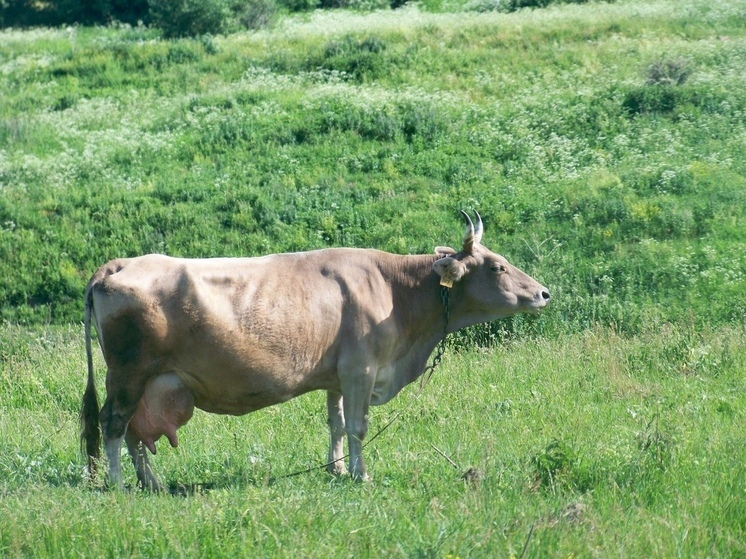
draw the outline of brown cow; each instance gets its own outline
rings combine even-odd
[[[444,336],[446,318],[438,286],[451,284],[448,332],[522,312],[537,312],[549,303],[549,290],[480,243],[483,229],[478,213],[476,228],[465,213],[468,224],[461,251],[438,246],[434,255],[402,256],[370,249],[338,248],[251,258],[182,259],[157,254],[108,262],[95,273],[87,285],[85,297],[85,331],[89,374],[81,412],[82,434],[92,476],[99,457],[101,431],[109,466],[109,484],[121,487],[120,448],[124,439],[143,488],[162,488],[149,465],[145,447],[155,454],[155,442],[164,434],[174,448],[177,444],[176,430],[190,419],[195,406],[207,412],[240,415],[316,390],[326,390],[330,443],[328,471],[343,474],[343,436],[348,435],[350,473],[356,480],[368,479],[361,448],[368,429],[368,406],[384,404],[424,372],[429,355]],[[94,321],[107,369],[107,398],[99,413],[91,351],[91,317]]]

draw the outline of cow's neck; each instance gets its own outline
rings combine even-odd
[[[393,308],[392,317],[396,324],[395,332],[397,337],[396,350],[386,355],[381,365],[371,401],[374,405],[383,404],[396,394],[406,385],[412,382],[424,372],[428,358],[439,341],[445,336],[446,314],[440,294],[439,276],[432,269],[436,256],[400,256],[388,255],[379,260],[379,268],[391,290]]]
[[[390,283],[392,287],[395,309],[402,327],[414,341],[424,342],[433,347],[443,336],[446,324],[446,312],[441,295],[441,289],[438,276],[433,269],[433,263],[438,257],[434,255],[398,256],[398,261],[391,271]]]

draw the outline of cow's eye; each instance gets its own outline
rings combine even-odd
[[[490,267],[492,271],[498,273],[503,273],[505,272],[505,268],[503,265],[499,264],[494,264]]]

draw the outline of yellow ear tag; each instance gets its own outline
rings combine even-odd
[[[440,283],[440,285],[448,288],[452,288],[453,286],[453,282],[451,279],[444,276],[441,276]]]

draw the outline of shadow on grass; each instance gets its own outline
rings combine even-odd
[[[170,482],[166,490],[171,495],[184,497],[208,493],[215,490],[229,489],[242,489],[246,487],[269,487],[283,481],[298,477],[312,477],[325,483],[358,484],[348,474],[337,476],[324,471],[324,464],[286,474],[276,475],[248,475],[240,473],[219,474],[209,481],[188,483]]]

